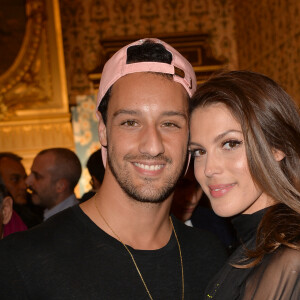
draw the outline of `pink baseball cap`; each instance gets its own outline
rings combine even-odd
[[[151,72],[168,74],[173,75],[173,80],[181,84],[186,90],[190,97],[194,94],[197,84],[195,73],[191,64],[176,50],[168,44],[156,38],[146,38],[134,42],[122,48],[113,55],[106,63],[103,69],[100,82],[97,99],[97,107],[96,105],[98,119],[100,114],[98,108],[101,101],[108,90],[117,80],[126,75],[129,74],[141,72]],[[168,52],[170,52],[172,56],[171,64],[159,62],[145,62],[127,63],[127,49],[132,46],[143,44],[147,40],[157,43],[162,44]],[[107,152],[106,148],[102,146],[101,149],[104,167],[106,164]]]

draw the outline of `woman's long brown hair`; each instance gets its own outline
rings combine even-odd
[[[244,137],[249,170],[254,181],[259,188],[274,199],[276,204],[270,208],[264,216],[258,228],[255,250],[247,250],[246,255],[250,262],[240,267],[252,267],[261,261],[265,254],[274,252],[281,245],[300,250],[300,120],[299,109],[288,94],[273,80],[261,74],[248,71],[232,71],[219,74],[199,86],[191,102],[190,109],[191,113],[198,108],[208,106],[214,103],[224,103],[236,119],[240,122]],[[274,158],[274,150],[284,152],[285,156],[279,163]]]

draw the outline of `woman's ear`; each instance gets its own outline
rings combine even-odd
[[[102,146],[106,147],[107,145],[107,140],[106,129],[106,125],[105,125],[102,117],[100,113],[99,118],[99,123],[98,128],[99,140]]]
[[[11,197],[8,196],[4,198],[2,202],[2,208],[3,220],[3,224],[7,224],[10,220],[12,216],[13,210],[13,201]]]
[[[276,161],[280,161],[286,156],[285,153],[280,150],[273,148],[272,151],[274,158]]]

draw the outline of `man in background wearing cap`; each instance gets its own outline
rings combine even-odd
[[[0,299],[173,299],[201,299],[206,284],[223,263],[225,259],[225,250],[217,240],[208,233],[188,227],[169,215],[174,187],[183,170],[187,156],[188,132],[188,99],[196,89],[196,79],[191,65],[173,48],[159,40],[151,39],[151,41],[138,41],[119,50],[106,64],[103,71],[98,95],[99,117],[99,136],[102,146],[103,162],[106,168],[103,182],[98,192],[94,197],[78,206],[68,209],[27,233],[15,235],[0,244],[0,255],[9,254],[10,258],[0,264],[1,274]]]

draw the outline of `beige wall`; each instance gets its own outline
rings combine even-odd
[[[236,0],[235,12],[236,28],[237,52],[238,54],[239,68],[244,69],[248,69],[266,74],[281,84],[300,106],[300,1],[296,0],[260,0],[244,1]]]

